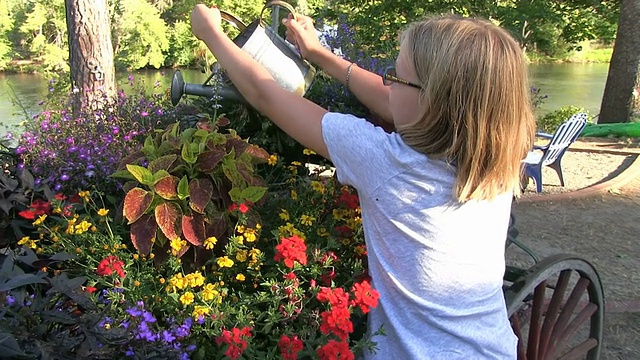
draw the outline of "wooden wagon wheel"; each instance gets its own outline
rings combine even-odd
[[[519,337],[518,350],[518,359],[524,360],[555,359],[586,359],[595,360],[599,358],[603,334],[604,309],[603,288],[597,272],[590,263],[574,255],[558,254],[544,259],[529,269],[505,290],[505,296],[509,317],[515,333]]]

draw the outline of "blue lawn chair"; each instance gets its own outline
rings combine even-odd
[[[573,115],[566,121],[557,128],[553,135],[540,132],[536,133],[537,137],[545,138],[551,140],[544,146],[534,145],[534,149],[528,153],[527,157],[522,161],[524,168],[524,174],[523,183],[525,189],[529,178],[533,178],[536,184],[536,190],[539,194],[542,190],[542,166],[548,166],[555,170],[559,178],[561,186],[564,186],[564,181],[562,173],[561,162],[562,157],[571,144],[576,140],[586,125],[587,121],[587,113],[578,113]]]

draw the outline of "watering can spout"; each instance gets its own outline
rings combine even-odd
[[[235,88],[231,86],[220,85],[218,86],[194,84],[185,82],[180,71],[179,70],[174,73],[172,80],[170,95],[171,101],[174,106],[178,104],[183,95],[193,95],[211,98],[218,96],[225,100],[243,102],[243,98]]]

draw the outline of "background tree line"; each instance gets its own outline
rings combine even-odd
[[[394,46],[397,33],[405,24],[426,14],[451,12],[466,15],[478,15],[492,20],[507,28],[520,40],[527,51],[548,56],[558,56],[578,47],[583,40],[598,40],[604,44],[611,44],[615,37],[619,10],[619,1],[566,0],[506,0],[494,1],[448,0],[414,1],[356,0],[290,0],[300,11],[329,23],[345,22],[355,29],[355,42],[366,50],[377,51]],[[193,66],[207,60],[210,54],[190,33],[189,14],[194,5],[203,0],[108,0],[108,6],[115,66],[120,70],[133,70],[148,67],[156,68]],[[16,63],[31,63],[29,70],[43,71],[68,71],[68,39],[65,17],[65,0],[0,0],[0,69],[5,69]],[[217,6],[235,14],[247,22],[257,17],[265,0],[216,0]]]

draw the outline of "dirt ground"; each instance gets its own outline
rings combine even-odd
[[[640,176],[619,189],[581,199],[527,202],[517,202],[512,205],[520,240],[542,257],[560,253],[576,254],[592,263],[597,270],[602,280],[604,288],[605,302],[640,301]],[[625,359],[640,359],[640,311],[613,311],[605,313],[604,345],[600,359],[610,360]],[[565,169],[565,180],[572,183],[579,188],[585,184],[577,185],[588,173],[590,167],[596,167],[601,174],[587,182],[597,183],[601,177],[609,178],[619,172],[615,169],[626,166],[630,163],[628,158],[616,159],[622,161],[617,165],[611,164],[612,160],[604,156],[600,159],[592,154],[591,159],[594,163],[586,164],[584,157],[577,157],[562,164]],[[512,246],[507,253],[507,259],[517,259],[522,256]],[[560,191],[558,186],[549,185],[547,192],[552,193]],[[531,193],[525,196],[546,196]]]

